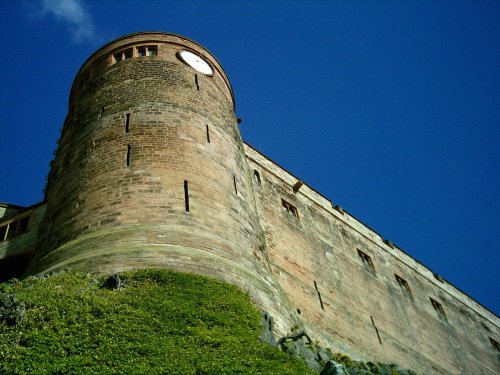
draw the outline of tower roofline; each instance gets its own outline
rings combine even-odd
[[[122,40],[130,38],[136,36],[156,34],[159,35],[175,37],[183,39],[198,46],[210,54],[210,57],[217,63],[218,67],[223,74],[226,79],[231,96],[233,104],[233,110],[235,110],[235,99],[234,94],[231,83],[227,74],[219,60],[217,59],[211,51],[201,44],[197,42],[192,39],[179,34],[169,32],[161,31],[141,31],[123,35],[106,43],[100,47],[86,59],[79,69],[72,84],[71,91],[80,74],[89,63],[106,48]]]

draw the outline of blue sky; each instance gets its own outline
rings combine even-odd
[[[131,32],[153,30],[178,33],[194,39],[214,53],[229,75],[236,97],[236,115],[242,118],[241,129],[245,140],[434,271],[499,315],[500,255],[498,194],[500,181],[500,2],[470,1],[158,1],[25,0],[21,1],[0,1],[0,48],[0,201],[27,206],[41,200],[45,177],[66,112],[69,90],[76,72],[91,53],[111,39]]]

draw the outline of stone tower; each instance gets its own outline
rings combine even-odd
[[[264,235],[258,219],[252,176],[246,159],[234,109],[234,100],[231,85],[221,65],[204,47],[182,36],[157,32],[146,32],[123,36],[107,44],[94,53],[82,66],[75,79],[71,90],[68,113],[48,179],[46,190],[47,210],[35,256],[29,272],[44,272],[71,267],[89,271],[112,272],[148,267],[157,267],[197,273],[222,279],[245,288],[263,309],[280,318],[277,328],[286,331],[290,322],[286,299],[269,271]]]

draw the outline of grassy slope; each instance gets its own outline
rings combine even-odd
[[[239,289],[223,282],[195,275],[156,270],[141,270],[121,275],[126,287],[115,291],[101,288],[103,280],[97,276],[72,272],[56,275],[45,279],[29,278],[13,285],[1,284],[0,292],[14,293],[17,299],[24,304],[25,312],[22,322],[12,327],[0,323],[0,373],[17,374],[35,373],[40,374],[68,373],[75,374],[269,374],[313,374],[296,358],[260,342],[258,338],[261,330],[259,313],[251,304],[248,296]]]

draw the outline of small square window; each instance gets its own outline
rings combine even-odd
[[[441,304],[435,300],[431,298],[430,299],[433,307],[436,311],[440,317],[446,318],[446,315],[443,308]]]
[[[157,56],[157,47],[155,46],[152,46],[148,47],[148,56]]]
[[[146,56],[146,47],[139,47],[138,46],[137,51],[139,57]]]
[[[122,52],[118,52],[120,53],[115,53],[114,56],[115,62],[119,62],[122,61],[123,57],[122,56]]]
[[[123,52],[124,59],[128,59],[132,58],[133,54],[132,49],[128,49]]]
[[[5,225],[0,227],[0,241],[1,241],[5,240],[5,236],[7,231],[7,225]]]
[[[500,353],[500,346],[499,342],[498,342],[492,338],[490,336],[489,339],[493,347],[496,351]]]
[[[372,261],[370,256],[358,249],[358,254],[359,256],[362,260],[365,265],[370,269],[374,271],[375,269]]]
[[[282,199],[282,206],[283,210],[290,214],[296,218],[298,219],[299,218],[298,213],[298,211],[296,207],[286,201]]]
[[[254,180],[259,186],[261,183],[261,178],[259,172],[256,170],[254,170]]]
[[[402,288],[410,295],[412,295],[411,289],[410,288],[408,282],[396,274],[395,273],[395,277],[397,281],[401,288]]]

